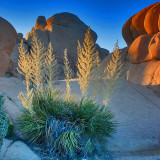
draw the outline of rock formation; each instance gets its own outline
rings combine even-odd
[[[88,27],[85,23],[81,21],[78,17],[70,13],[59,13],[61,14],[56,14],[51,17],[51,18],[47,19],[43,16],[39,16],[37,19],[35,26],[35,31],[37,34],[39,38],[46,48],[48,48],[47,47],[50,41],[51,43],[58,63],[58,67],[59,79],[64,79],[64,63],[63,65],[64,50],[67,48],[68,55],[70,64],[73,71],[73,77],[77,76],[76,75],[77,67],[76,69],[77,57],[77,51],[78,39],[82,44],[84,39],[85,33],[87,31]],[[27,35],[24,42],[26,47],[29,50],[32,46],[32,36],[33,30],[31,30]],[[96,49],[98,50],[100,58],[102,60],[108,55],[109,51],[105,49],[102,49],[97,43],[96,45]],[[97,39],[97,35],[92,29],[91,32],[92,39],[93,39],[95,43]],[[19,43],[18,41],[13,54],[14,55],[16,56],[19,55],[18,49]],[[14,60],[15,65],[17,68],[17,61],[19,60]],[[18,59],[16,58],[15,58],[13,55],[13,59]]]
[[[17,38],[17,34],[16,31],[12,25],[7,21],[1,17],[0,18],[0,76],[4,76],[5,74],[8,69],[10,62],[10,57],[12,53],[14,47],[16,43]]]
[[[4,139],[4,142],[2,148],[0,152],[0,159],[3,160],[40,160],[40,158],[23,142],[22,141],[18,141],[6,139]]]
[[[154,34],[158,32],[159,32],[160,27],[158,22],[159,20],[159,15],[160,11],[159,10],[160,6],[160,2],[155,3],[145,8],[136,14],[131,17],[124,25],[122,29],[122,33],[123,37],[129,47],[132,43],[138,36],[146,34]]]
[[[131,17],[124,25],[122,30],[122,34],[124,39],[128,45],[129,47],[128,54],[128,58],[131,64],[128,73],[128,80],[132,82],[133,83],[141,85],[158,85],[160,84],[159,77],[160,72],[159,67],[160,61],[160,26],[159,22],[160,18],[160,2],[157,2],[157,3],[150,5]]]

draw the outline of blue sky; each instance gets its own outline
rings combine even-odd
[[[131,16],[147,6],[153,3],[158,2],[157,0],[118,0],[120,1],[114,0],[42,0],[0,0],[0,16],[4,18],[10,22],[15,28],[19,32],[23,33],[25,38],[26,33],[30,31],[32,27],[34,27],[37,17],[41,15],[45,16],[47,19],[56,13],[64,12],[68,12],[72,13],[76,15],[84,22],[88,25],[97,33],[98,37],[97,43],[102,47],[112,51],[115,43],[118,38],[119,42],[119,47],[121,48],[127,46],[123,39],[121,33],[123,25]]]

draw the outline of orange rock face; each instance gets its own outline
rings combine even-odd
[[[122,30],[122,34],[124,39],[129,47],[128,54],[128,58],[131,64],[128,74],[128,80],[135,84],[142,85],[159,85],[160,83],[160,2],[151,5],[145,8],[130,18],[124,25]]]
[[[141,63],[146,61],[155,60],[160,60],[160,32],[157,33],[153,35],[147,35],[149,34],[142,35],[135,39],[131,45],[129,49],[128,56],[129,59],[131,63],[135,63],[136,64]]]
[[[144,62],[140,64],[131,64],[128,74],[128,80],[133,83],[137,85],[159,85],[160,83],[160,61],[152,60],[154,61]]]
[[[123,37],[126,42],[129,47],[132,43],[138,36],[146,34],[154,34],[158,32],[159,32],[159,27],[160,29],[158,22],[159,22],[160,6],[160,2],[155,3],[145,8],[136,14],[131,17],[124,25],[122,29],[122,33]]]
[[[4,76],[6,72],[8,69],[10,61],[10,57],[17,40],[17,33],[13,26],[7,21],[4,19],[0,17],[0,76]]]
[[[159,32],[159,28],[158,24],[159,25],[158,23],[160,11],[160,2],[157,3],[150,8],[147,13],[145,17],[144,24],[145,29],[148,35],[149,34],[154,34],[158,32]]]

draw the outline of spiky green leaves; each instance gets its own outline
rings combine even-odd
[[[106,140],[106,137],[111,137],[115,129],[115,124],[113,121],[113,114],[107,109],[103,106],[97,104],[91,100],[86,99],[82,98],[80,102],[73,100],[68,100],[59,98],[58,92],[50,92],[50,90],[43,90],[34,92],[32,103],[32,108],[33,112],[31,114],[28,110],[24,110],[21,116],[19,123],[21,129],[26,138],[33,142],[46,144],[52,150],[56,150],[60,153],[68,155],[72,153],[72,152],[77,153],[77,149],[81,153],[85,152],[88,150],[93,150],[96,148],[95,141],[100,144],[101,142]]]

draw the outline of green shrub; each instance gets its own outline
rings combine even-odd
[[[101,106],[93,102],[94,101],[83,98],[79,101],[77,101],[73,98],[70,98],[70,85],[69,87],[70,72],[68,60],[66,54],[66,59],[65,63],[66,71],[65,69],[67,80],[67,98],[62,98],[58,90],[52,90],[52,86],[56,76],[56,61],[51,44],[49,44],[48,48],[48,52],[44,53],[45,50],[44,47],[38,38],[38,35],[33,31],[33,42],[31,48],[31,54],[28,54],[27,55],[22,42],[20,49],[20,59],[18,64],[20,69],[20,73],[23,73],[25,76],[27,94],[20,93],[19,98],[21,99],[24,109],[19,119],[19,126],[23,134],[28,141],[35,144],[35,143],[39,145],[53,158],[55,157],[63,160],[67,160],[78,159],[82,157],[88,156],[100,153],[102,146],[102,142],[105,142],[107,137],[111,137],[114,131],[115,125],[113,121],[113,115],[105,106]],[[94,57],[90,58],[91,62],[94,59],[95,66],[97,66],[98,59],[97,56],[98,53],[96,52]],[[88,84],[84,88],[84,94],[86,90],[88,85]],[[91,42],[87,42],[88,46]],[[80,82],[85,78],[81,78]],[[87,37],[90,38],[90,35]]]
[[[7,138],[12,136],[13,134],[13,132],[15,128],[13,124],[10,124],[9,119],[8,121],[8,129],[6,137],[7,137]]]
[[[6,114],[3,109],[4,101],[3,95],[0,95],[0,150],[3,143],[3,138],[6,136],[8,128],[8,119],[6,115]]]
[[[51,154],[64,159],[76,157],[89,154],[89,152],[94,153],[98,152],[99,148],[97,148],[98,144],[105,140],[106,142],[106,137],[111,137],[114,131],[115,124],[113,121],[113,114],[106,108],[97,104],[90,100],[83,98],[79,102],[74,99],[70,99],[68,100],[61,98],[58,91],[52,91],[48,89],[42,89],[44,90],[35,91],[32,100],[31,106],[32,110],[24,109],[20,118],[19,123],[21,129],[26,138],[31,142],[33,142],[47,146]]]

